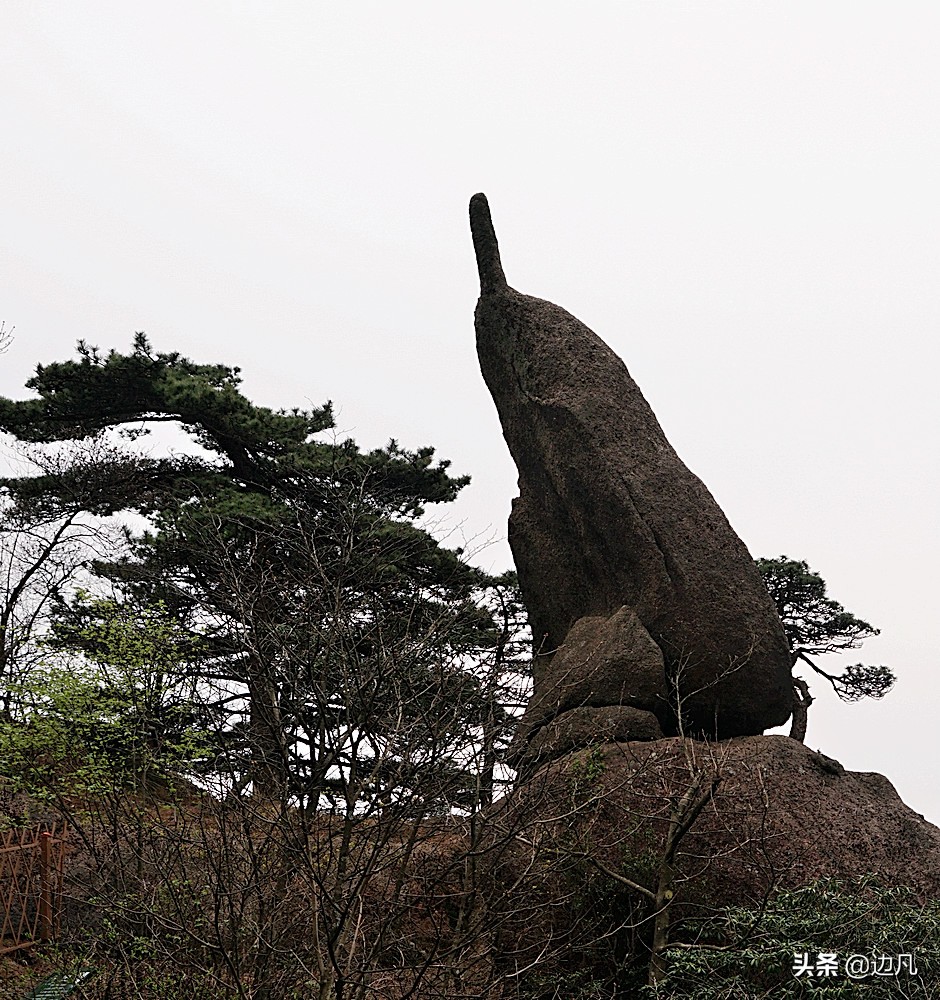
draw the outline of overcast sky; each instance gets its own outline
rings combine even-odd
[[[145,330],[157,348],[242,367],[248,396],[276,408],[335,401],[340,431],[371,447],[394,436],[409,448],[431,443],[474,481],[447,516],[453,539],[493,539],[475,558],[495,570],[512,564],[504,533],[516,477],[475,358],[472,315],[478,289],[466,213],[471,193],[488,193],[510,285],[564,305],[622,355],[682,458],[707,484],[754,555],[804,558],[829,581],[831,595],[883,631],[845,662],[887,663],[900,679],[885,701],[844,706],[815,682],[807,742],[855,770],[882,771],[912,808],[940,822],[937,650],[940,646],[940,460],[936,379],[940,260],[940,8],[929,3],[781,2],[419,3],[56,2],[3,0],[0,12],[0,315],[17,339],[0,362],[0,394],[18,396],[35,363],[67,358],[80,337],[103,348],[128,349],[134,331]]]

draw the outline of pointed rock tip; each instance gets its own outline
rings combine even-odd
[[[508,286],[501,263],[498,245],[487,199],[483,193],[477,193],[470,199],[470,224],[480,280],[481,294],[497,291]]]

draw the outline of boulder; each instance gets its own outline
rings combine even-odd
[[[940,829],[906,805],[888,779],[879,773],[847,771],[840,762],[783,735],[743,737],[714,743],[676,737],[642,742],[611,742],[568,754],[542,768],[493,808],[493,824],[521,830],[531,824],[551,825],[558,816],[556,841],[581,842],[589,831],[592,857],[619,871],[627,858],[661,850],[671,810],[699,773],[720,777],[713,798],[691,827],[676,857],[685,899],[699,898],[716,908],[759,903],[773,887],[797,888],[822,878],[878,877],[884,884],[910,886],[926,897],[940,899]],[[583,797],[584,805],[572,808],[573,788]]]
[[[759,913],[774,894],[837,879],[852,893],[867,878],[887,887],[909,887],[918,901],[940,900],[940,829],[903,803],[889,780],[880,774],[848,771],[837,761],[785,736],[751,736],[713,743],[682,738],[602,744],[568,754],[539,769],[493,806],[485,819],[494,870],[487,906],[496,915],[507,915],[500,927],[502,948],[518,966],[556,967],[560,974],[578,967],[601,979],[610,956],[597,943],[619,939],[618,969],[648,947],[648,937],[618,933],[616,928],[639,927],[655,907],[623,879],[653,892],[664,872],[664,857],[675,811],[693,788],[713,791],[680,838],[669,863],[674,939],[688,940],[682,918],[720,915],[725,908],[742,906]],[[892,929],[885,914],[872,911],[870,921],[890,938]],[[560,725],[577,711],[563,714],[552,725]]]
[[[602,732],[606,739],[624,740],[657,739],[663,736],[658,717],[669,718],[669,700],[666,686],[663,654],[631,608],[624,606],[609,617],[587,616],[575,622],[557,653],[540,664],[540,679],[517,730],[509,760],[523,775],[544,759],[551,747],[558,754],[595,743]],[[560,715],[578,715],[560,727],[551,723]],[[592,732],[592,719],[599,724],[602,717],[607,722]],[[619,720],[612,731],[608,724],[615,716]],[[606,715],[598,714],[603,709],[609,709]]]
[[[534,696],[519,730],[533,737],[552,717],[577,706],[626,705],[655,714],[665,734],[684,732],[722,738],[754,734],[785,722],[791,711],[790,653],[779,618],[752,559],[705,486],[679,459],[624,364],[598,336],[558,305],[514,291],[505,280],[486,198],[475,194],[469,210],[481,286],[475,317],[479,361],[519,474],[519,496],[514,502],[508,532],[535,643]]]
[[[607,705],[602,707],[579,707],[564,711],[525,739],[518,757],[510,757],[510,763],[518,767],[523,776],[531,772],[543,759],[549,759],[591,746],[607,743],[634,741],[654,741],[662,738],[662,733],[656,716],[650,712],[624,705]]]

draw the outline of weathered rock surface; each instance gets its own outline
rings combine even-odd
[[[675,738],[647,742],[607,743],[562,757],[539,770],[493,807],[487,819],[493,844],[508,842],[510,832],[521,848],[498,855],[494,885],[513,885],[513,903],[524,916],[503,934],[520,966],[542,954],[549,939],[565,962],[589,952],[601,929],[587,924],[592,912],[576,906],[590,877],[615,885],[608,873],[620,874],[647,888],[655,887],[673,808],[699,775],[721,777],[713,796],[680,842],[674,860],[674,917],[712,915],[731,905],[758,909],[773,891],[797,889],[829,877],[853,882],[872,875],[884,886],[911,886],[921,898],[940,899],[940,829],[904,804],[888,779],[879,774],[846,771],[838,762],[785,736],[752,736],[711,743]],[[613,916],[623,922],[643,914],[643,898],[626,888]]]
[[[759,901],[773,884],[795,889],[821,877],[880,876],[887,885],[910,885],[929,897],[940,898],[940,829],[906,806],[888,779],[877,773],[848,771],[837,761],[788,737],[772,735],[737,738],[712,744],[675,737],[651,742],[602,743],[596,749],[567,755],[538,772],[502,805],[508,810],[537,808],[540,820],[562,813],[553,804],[570,802],[573,776],[597,803],[579,813],[566,811],[563,826],[570,835],[580,823],[591,832],[598,859],[618,863],[641,849],[654,851],[662,838],[674,796],[682,795],[697,771],[720,774],[721,780],[711,805],[702,811],[679,851],[679,866],[688,882],[682,893],[719,906]],[[584,781],[586,754],[591,754],[589,784]],[[708,872],[700,875],[703,859],[709,859]]]
[[[782,626],[750,555],[703,484],[679,459],[623,363],[600,338],[560,306],[516,292],[506,284],[485,196],[476,194],[471,202],[471,221],[481,285],[475,316],[480,367],[497,407],[506,440],[519,472],[519,492],[510,517],[509,538],[535,640],[534,697],[520,729],[527,740],[555,716],[577,706],[627,705],[655,713],[665,733],[678,733],[677,704],[681,709],[683,731],[726,738],[757,733],[784,722],[791,712],[790,658]]]
[[[376,875],[363,881],[362,934],[385,928],[391,907],[408,903],[392,926],[393,962],[384,964],[372,995],[403,996],[410,976],[420,969],[415,998],[637,996],[621,976],[646,970],[655,904],[635,888],[657,889],[672,811],[698,774],[721,777],[714,795],[679,842],[675,856],[670,941],[701,940],[682,917],[717,917],[728,906],[745,906],[759,914],[779,890],[799,889],[827,876],[845,880],[848,894],[872,874],[886,887],[911,886],[920,898],[940,899],[940,830],[905,805],[882,775],[846,772],[839,763],[783,736],[738,738],[714,744],[676,738],[648,742],[608,743],[551,762],[472,820],[453,814],[424,819],[415,827],[367,820],[359,829],[355,847],[377,866]],[[864,922],[881,933],[887,951],[899,951],[896,918],[871,907]],[[751,990],[740,984],[727,995],[748,997],[788,995],[790,955],[785,954],[779,981]],[[343,836],[344,817],[320,813],[314,835],[323,850]],[[295,884],[301,913],[315,912],[323,890],[300,870]],[[757,921],[741,948],[762,948],[774,924]],[[825,919],[814,950],[832,946]],[[936,991],[916,992],[905,985],[898,997],[936,997]],[[581,711],[606,713],[609,709],[583,709],[559,715],[558,726]],[[389,900],[392,879],[403,887]],[[388,976],[403,977],[392,989]]]
[[[626,705],[607,705],[602,707],[581,707],[567,710],[537,729],[524,745],[524,766],[527,771],[537,764],[543,755],[548,759],[604,742],[651,741],[662,739],[663,735],[656,716],[652,713]]]
[[[512,763],[527,772],[553,745],[556,755],[595,742],[587,720],[596,717],[602,706],[619,711],[615,740],[659,739],[663,734],[656,714],[668,701],[663,654],[631,608],[624,606],[608,618],[587,616],[575,621],[561,647],[541,668],[540,681],[519,724],[511,753]],[[565,717],[580,711],[579,722],[569,721],[566,728],[549,724],[564,712]],[[555,743],[547,736],[549,732],[568,735]]]

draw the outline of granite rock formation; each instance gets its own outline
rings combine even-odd
[[[763,899],[773,880],[792,889],[825,877],[855,878],[875,874],[887,885],[909,885],[930,898],[940,898],[940,829],[904,803],[889,779],[878,772],[853,772],[834,759],[782,734],[739,738],[711,746],[677,738],[651,742],[600,746],[594,753],[597,795],[610,820],[626,831],[622,812],[669,812],[669,796],[663,796],[663,787],[682,793],[695,770],[716,771],[722,779],[711,807],[703,811],[684,844],[682,865],[696,871],[696,858],[713,858],[712,887],[725,883],[722,893],[700,890],[701,896],[715,906],[755,902]],[[547,797],[552,786],[563,796],[567,774],[592,751],[583,751],[553,765],[554,771],[544,773],[541,790]]]
[[[563,308],[513,290],[506,282],[486,198],[480,193],[471,200],[470,218],[482,292],[474,314],[482,373],[497,407],[504,435],[519,472],[519,496],[514,502],[508,532],[534,637],[534,694],[517,736],[516,760],[563,754],[588,721],[562,720],[564,713],[582,709],[626,709],[607,718],[620,740],[684,733],[722,738],[756,734],[787,721],[792,705],[789,651],[780,621],[751,557],[703,483],[679,459],[624,364],[599,337]]]
[[[487,820],[494,845],[511,830],[525,843],[516,854],[494,857],[500,868],[493,883],[513,887],[511,904],[524,915],[512,928],[501,924],[501,944],[522,967],[543,954],[547,941],[553,938],[564,961],[583,954],[590,964],[591,939],[599,933],[571,903],[581,897],[595,864],[647,884],[655,882],[655,861],[664,847],[672,810],[699,773],[721,777],[714,796],[683,838],[674,858],[675,919],[713,914],[735,905],[759,910],[776,891],[797,889],[831,877],[852,884],[872,876],[885,886],[908,886],[923,899],[940,899],[940,830],[902,802],[890,781],[880,774],[848,771],[839,762],[784,736],[751,736],[710,744],[679,738],[642,742],[600,743],[552,762],[494,806]],[[529,844],[541,836],[559,860],[542,878]],[[625,900],[614,913],[622,921],[631,913]],[[884,927],[885,916],[872,912],[871,924]],[[567,872],[563,859],[567,849],[571,858]]]

